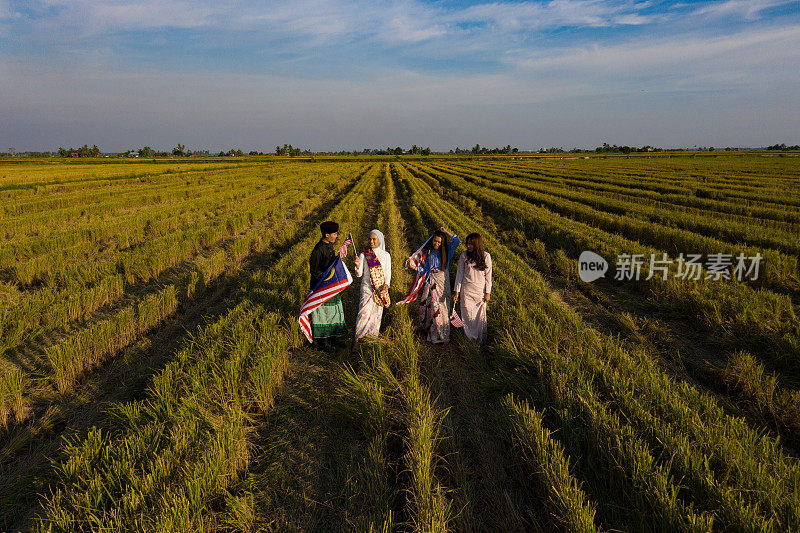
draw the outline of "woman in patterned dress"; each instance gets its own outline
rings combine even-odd
[[[378,337],[384,307],[388,307],[390,303],[388,290],[391,279],[391,256],[385,249],[384,235],[379,230],[375,229],[370,232],[369,238],[370,248],[359,255],[355,260],[355,273],[357,277],[362,277],[359,308],[356,325],[355,338],[360,339],[365,336]]]
[[[424,263],[417,268],[430,272],[429,278],[420,291],[420,329],[427,334],[426,338],[429,342],[449,344],[450,330],[449,314],[450,304],[450,284],[449,267],[454,253],[460,242],[456,235],[442,227],[434,233],[425,251],[426,255]]]

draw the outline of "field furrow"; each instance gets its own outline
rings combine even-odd
[[[4,531],[600,531],[800,531],[800,244],[800,158],[721,151],[705,158],[693,153],[338,156],[80,161],[0,160],[0,528]],[[307,343],[298,326],[297,312],[309,289],[309,257],[325,219],[340,225],[337,247],[351,233],[355,242],[343,262],[354,272],[353,249],[366,250],[373,227],[383,231],[392,262],[391,306],[384,309],[378,338],[353,339],[362,278],[341,293],[349,333],[329,352]],[[478,232],[492,258],[494,284],[487,307],[488,337],[479,346],[453,326],[449,343],[431,344],[418,328],[419,303],[397,306],[414,279],[404,260],[441,226],[462,239],[449,266],[451,283],[468,234]],[[707,261],[691,276],[678,278],[679,257],[718,254],[760,256],[758,276],[724,279]],[[589,249],[609,263],[601,279],[582,281],[578,256]],[[623,254],[641,254],[639,275],[624,276]]]

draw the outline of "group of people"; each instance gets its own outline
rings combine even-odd
[[[486,308],[492,289],[492,262],[490,254],[485,251],[482,237],[476,232],[466,237],[466,250],[458,258],[454,288],[451,292],[450,271],[453,256],[461,240],[457,236],[441,226],[405,263],[406,267],[416,271],[415,280],[406,297],[398,303],[407,303],[415,299],[419,300],[419,328],[429,342],[448,344],[450,339],[450,326],[456,302],[460,304],[461,320],[466,337],[478,343],[483,343],[486,337],[487,321]],[[355,276],[361,278],[359,305],[355,329],[355,339],[378,336],[384,308],[391,306],[389,288],[392,277],[391,257],[386,248],[383,232],[376,229],[369,232],[369,247],[354,258]],[[336,342],[347,334],[344,311],[340,295],[338,294],[314,310],[310,316],[314,342],[324,351],[333,351]],[[320,224],[321,237],[310,256],[310,283],[312,290],[339,255],[334,246],[338,238],[339,225],[331,220]]]

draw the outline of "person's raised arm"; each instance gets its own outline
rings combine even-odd
[[[455,251],[460,243],[458,236],[452,233],[448,230],[443,227],[440,227],[440,230],[444,232],[448,236],[449,240],[446,248],[448,259],[448,265],[451,261]]]

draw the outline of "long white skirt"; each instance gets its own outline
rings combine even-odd
[[[465,287],[462,291],[460,302],[461,319],[464,325],[463,330],[465,335],[471,340],[480,344],[484,342],[487,328],[486,305],[484,300],[482,291],[470,292]]]
[[[359,339],[366,336],[377,337],[379,333],[382,316],[384,308],[376,303],[373,297],[373,293],[370,286],[362,285],[361,290],[358,316],[357,317],[355,338]]]

